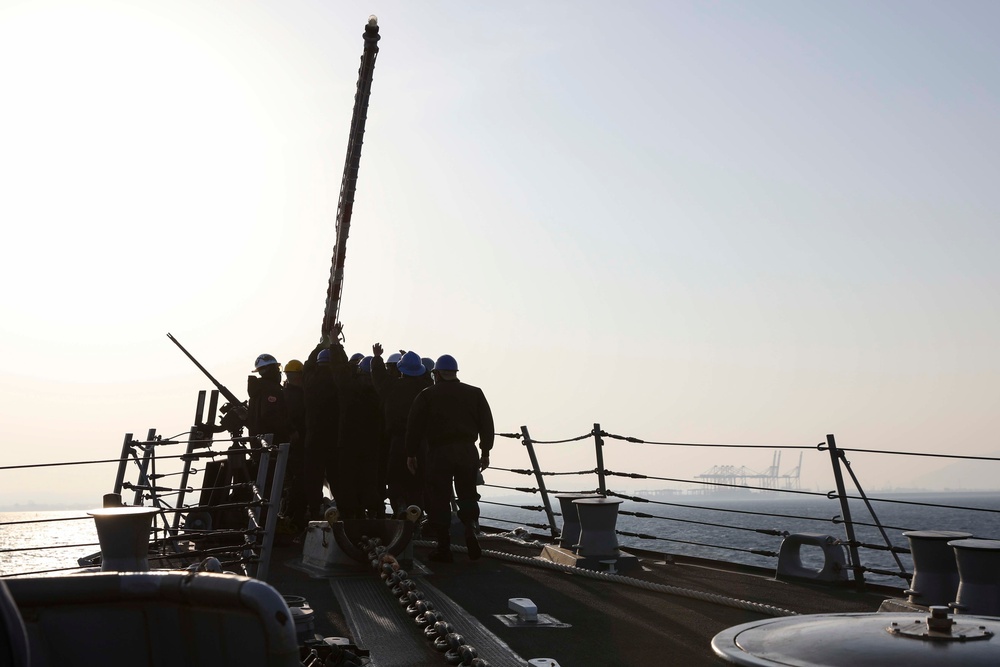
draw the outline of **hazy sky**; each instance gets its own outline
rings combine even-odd
[[[170,331],[231,390],[245,397],[245,379],[258,353],[303,359],[318,339],[329,273],[338,196],[365,21],[377,13],[382,33],[350,238],[341,313],[349,352],[406,347],[426,356],[455,355],[464,380],[485,389],[501,432],[527,425],[540,440],[579,436],[598,422],[609,432],[662,441],[814,445],[833,432],[842,447],[986,454],[998,453],[1000,234],[1000,40],[1000,5],[992,2],[248,2],[20,2],[0,1],[0,212],[5,238],[0,273],[0,389],[5,465],[115,457],[125,432],[173,435],[190,427],[197,391],[211,386],[165,336]],[[639,447],[609,442],[605,462],[610,469],[684,478],[723,464],[765,469],[773,452]],[[2,473],[0,503],[99,498],[111,488],[113,466]],[[850,457],[864,485],[904,486],[942,462],[856,454]],[[594,468],[593,446],[542,450],[543,466],[557,470]],[[802,480],[808,488],[830,489],[827,454],[806,452]],[[501,440],[493,459],[501,467],[528,466],[518,442]],[[654,484],[613,482],[611,488],[644,488]]]

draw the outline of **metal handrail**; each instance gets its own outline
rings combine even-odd
[[[710,487],[723,487],[825,497],[839,502],[841,513],[829,519],[816,518],[812,519],[844,525],[845,537],[840,542],[849,550],[851,563],[849,568],[859,588],[865,585],[864,575],[865,571],[908,578],[912,576],[897,555],[909,553],[909,549],[893,545],[886,532],[886,528],[904,531],[909,529],[883,525],[872,503],[885,502],[909,505],[960,509],[1000,513],[1000,510],[896,499],[874,498],[868,496],[854,471],[844,456],[844,452],[867,452],[883,454],[905,455],[910,453],[848,448],[837,448],[835,439],[831,434],[826,441],[813,446],[797,445],[751,445],[654,441],[608,433],[595,424],[590,436],[594,438],[598,467],[591,471],[557,473],[542,469],[533,450],[531,452],[532,469],[494,468],[504,472],[533,475],[538,480],[554,474],[586,475],[593,474],[598,478],[598,493],[641,502],[649,501],[607,490],[604,482],[605,476],[610,475],[642,479],[654,479]],[[824,493],[787,488],[767,488],[745,484],[727,484],[705,480],[657,477],[645,474],[616,472],[606,469],[603,460],[605,447],[602,438],[608,438],[630,444],[702,447],[728,447],[752,449],[766,448],[777,449],[806,449],[829,452],[835,482],[842,469],[846,468],[857,494],[849,493],[842,477],[838,482],[836,490]],[[861,565],[861,549],[866,549],[891,552],[899,572],[886,571]],[[871,544],[858,540],[854,530],[855,525],[874,528],[879,531],[884,544]],[[856,521],[851,514],[850,500],[861,500],[874,522]],[[914,456],[933,456],[945,458],[1000,461],[998,457],[980,457],[958,454],[941,454],[913,453]],[[540,493],[544,502],[553,491],[547,490],[540,484],[537,490],[514,486],[490,485],[523,493]],[[567,444],[579,442],[585,437],[575,436],[570,438],[546,440],[530,439],[531,444]],[[755,530],[767,534],[780,535],[781,531]],[[522,426],[522,445],[527,437],[527,428]],[[624,536],[642,535],[619,531]],[[683,504],[689,508],[697,508],[689,504]],[[732,529],[744,529],[733,525]],[[641,518],[642,513],[633,513]]]
[[[200,435],[197,425],[191,429],[185,453],[177,455],[159,455],[160,447],[180,444],[173,439],[164,440],[156,436],[156,429],[150,429],[144,441],[136,441],[129,432],[123,440],[121,457],[100,462],[118,464],[114,485],[115,493],[120,496],[123,490],[134,492],[133,505],[154,507],[158,510],[151,531],[151,542],[160,553],[151,553],[149,559],[192,557],[202,554],[239,553],[239,558],[229,564],[243,569],[243,573],[263,580],[267,577],[278,516],[277,510],[287,464],[289,443],[271,446],[271,436],[219,439],[218,444],[232,444],[239,448],[239,456],[260,455],[260,464],[256,480],[218,487],[214,485],[202,487],[202,491],[216,489],[250,489],[247,502],[214,504],[210,506],[185,504],[186,495],[199,490],[190,482],[202,472],[191,464],[202,457],[233,457],[233,451],[216,451],[211,448],[213,441],[194,436]],[[246,512],[245,529],[188,530],[182,527],[182,521],[193,512],[222,510],[243,508]],[[193,550],[178,550],[178,543],[184,539],[194,543],[216,537],[227,539],[241,535],[233,546]],[[88,544],[34,546],[4,549],[1,553],[100,546]],[[7,575],[14,576],[94,567],[97,555],[79,559],[80,567],[51,569]],[[59,521],[92,520],[89,516],[4,522],[0,525],[26,525]],[[205,402],[205,392],[200,392],[195,424],[212,423],[200,418]],[[6,466],[5,469],[94,463],[74,461],[26,466]],[[162,479],[180,476],[179,487],[163,486]],[[269,487],[265,488],[272,459],[274,463]],[[166,469],[163,465],[180,463],[180,470]],[[211,406],[218,402],[214,391]]]

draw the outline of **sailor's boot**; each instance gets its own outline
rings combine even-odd
[[[437,547],[431,551],[428,557],[431,561],[448,563],[453,562],[454,558],[450,549],[451,539],[447,528],[441,530],[437,540]]]
[[[471,522],[464,523],[465,531],[465,538],[469,559],[474,561],[480,559],[482,552],[476,533],[475,522]]]

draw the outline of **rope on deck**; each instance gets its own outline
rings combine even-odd
[[[715,594],[645,581],[620,575],[574,567],[532,557],[520,556],[487,549],[483,549],[481,554],[502,560],[560,571],[589,578],[623,584],[656,592],[708,602],[750,611],[770,616],[779,617],[798,615],[797,612],[770,605],[732,598]],[[436,542],[420,540],[413,543],[419,546],[432,548],[438,546]],[[467,548],[452,544],[451,550],[467,554]]]

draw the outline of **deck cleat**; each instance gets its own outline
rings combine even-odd
[[[537,605],[527,598],[511,598],[508,602],[509,609],[515,612],[521,622],[537,622],[538,618],[538,612]]]
[[[515,613],[511,614],[499,614],[493,615],[508,627],[537,627],[568,628],[569,624],[562,622],[548,614],[539,614],[537,606],[533,601],[527,598],[518,597],[508,599],[508,608]]]

